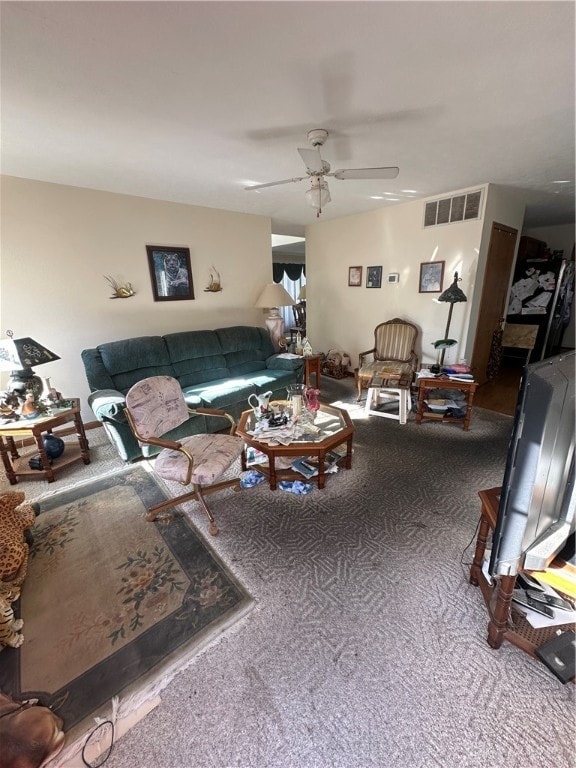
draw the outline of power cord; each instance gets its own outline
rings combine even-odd
[[[104,720],[91,732],[83,746],[81,755],[83,763],[88,768],[98,768],[106,762],[111,753],[114,743],[114,723],[110,720]],[[109,746],[94,758],[90,759],[87,754],[87,747],[95,745],[99,749],[99,742],[106,737],[109,739]],[[106,733],[98,732],[107,727]],[[98,734],[98,738],[94,737]]]

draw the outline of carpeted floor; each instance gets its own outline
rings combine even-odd
[[[477,490],[501,484],[512,418],[475,407],[469,434],[454,426],[430,422],[417,426],[411,413],[407,425],[376,417],[365,420],[362,408],[355,407],[354,381],[322,379],[323,396],[349,408],[356,427],[353,468],[329,478],[325,490],[299,496],[258,485],[241,493],[210,497],[221,533],[209,543],[256,600],[255,609],[203,653],[162,692],[162,703],[117,743],[106,765],[110,768],[376,768],[543,768],[574,768],[574,685],[563,686],[543,665],[507,643],[497,652],[486,644],[487,618],[480,591],[468,584],[468,566],[480,510]],[[185,508],[202,534],[207,534],[204,518],[195,506]],[[90,435],[95,460],[108,448]],[[114,460],[99,464],[107,472]]]

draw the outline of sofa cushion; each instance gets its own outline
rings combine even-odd
[[[247,378],[238,377],[236,378],[228,378],[215,381],[204,384],[196,385],[184,388],[183,390],[186,401],[190,403],[190,398],[196,396],[200,398],[204,407],[206,407],[226,410],[227,407],[240,403],[245,404],[244,410],[249,408],[247,400],[250,395],[257,392],[257,387]]]
[[[168,334],[163,337],[177,379],[183,389],[193,385],[229,377],[230,373],[217,334],[211,330],[190,331]]]
[[[125,394],[132,385],[143,379],[151,376],[162,375],[174,376],[174,371],[170,361],[164,340],[159,336],[147,336],[106,343],[96,347],[100,353],[104,367],[108,372],[113,383],[112,388]]]
[[[230,375],[236,377],[266,368],[266,360],[275,352],[268,333],[265,329],[247,326],[237,326],[230,328],[222,328],[215,331],[218,336]]]
[[[276,390],[280,388],[288,386],[295,383],[295,379],[293,371],[267,369],[251,374],[248,378],[256,387],[259,394],[271,389]]]

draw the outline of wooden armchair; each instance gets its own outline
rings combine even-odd
[[[306,336],[306,302],[300,302],[292,306],[295,324],[290,330],[291,342],[299,331],[302,337]]]
[[[383,382],[379,386],[409,387],[418,368],[418,358],[415,351],[415,344],[419,332],[417,327],[411,323],[398,318],[377,325],[374,331],[374,348],[360,353],[357,372],[358,402],[362,396],[362,389],[368,389],[374,377],[379,376]]]

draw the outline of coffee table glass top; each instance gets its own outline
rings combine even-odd
[[[266,420],[257,420],[253,411],[245,411],[240,418],[237,432],[259,442],[286,445],[320,443],[340,433],[347,428],[352,426],[347,413],[340,409],[327,405],[322,404],[316,415],[314,422],[310,421],[305,417],[295,424],[290,423],[277,427],[268,427]]]

